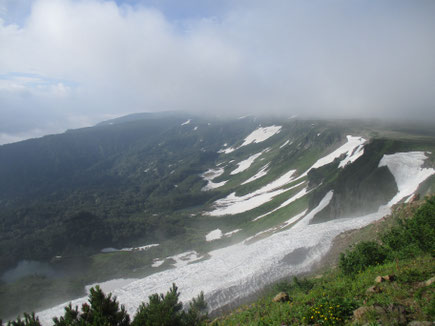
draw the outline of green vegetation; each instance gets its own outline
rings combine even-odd
[[[435,283],[425,282],[435,275],[434,245],[435,241],[435,196],[429,198],[415,211],[411,203],[394,212],[393,217],[395,224],[391,229],[384,223],[388,229],[375,241],[361,242],[341,256],[338,268],[329,270],[319,277],[308,279],[294,278],[292,282],[282,281],[269,290],[269,293],[253,303],[242,307],[227,315],[214,320],[211,325],[361,325],[405,325],[412,320],[431,321],[435,319]],[[273,295],[281,291],[287,292],[291,296],[288,302],[272,302]],[[374,280],[385,275],[389,276],[378,283]],[[410,212],[414,213],[412,217],[408,216]],[[360,313],[353,313],[358,308]]]
[[[381,264],[385,261],[392,261],[396,259],[403,259],[415,257],[424,254],[431,254],[435,256],[435,197],[432,197],[417,211],[411,219],[398,219],[399,225],[392,228],[381,237],[382,245],[374,241],[362,242],[356,245],[351,251],[347,251],[346,254],[341,254],[339,266],[343,273],[349,276],[353,276],[371,266]]]
[[[367,267],[381,264],[385,261],[387,254],[385,250],[382,246],[377,243],[372,241],[371,242],[361,242],[352,250],[340,255],[340,261],[339,265],[343,273],[348,276],[355,275],[360,272],[364,271]]]

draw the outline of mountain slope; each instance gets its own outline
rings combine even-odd
[[[6,182],[0,187],[1,257],[1,269],[5,271],[24,259],[44,261],[61,276],[30,280],[29,275],[1,284],[4,294],[13,286],[19,287],[31,281],[38,290],[28,297],[44,294],[51,285],[73,281],[75,289],[83,289],[85,285],[120,277],[145,278],[114,290],[120,299],[125,301],[132,312],[146,293],[164,292],[171,280],[176,280],[187,299],[204,290],[212,310],[232,301],[241,291],[246,295],[259,289],[272,280],[309,269],[328,249],[334,236],[346,230],[363,226],[385,215],[391,205],[417,192],[433,192],[435,136],[399,131],[396,127],[377,129],[376,124],[352,121],[303,121],[292,119],[265,119],[253,117],[233,120],[223,120],[179,114],[150,115],[146,114],[113,120],[91,128],[0,147],[0,174]],[[77,296],[77,290],[69,290],[62,296],[29,305],[32,310]],[[8,306],[0,314],[13,314],[23,308]],[[135,247],[139,249],[116,250],[122,247]],[[53,310],[42,315],[50,318]]]

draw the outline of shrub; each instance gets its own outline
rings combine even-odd
[[[314,285],[313,281],[305,278],[301,279],[300,279],[295,276],[292,281],[293,282],[283,281],[279,282],[275,284],[273,288],[275,293],[276,292],[285,292],[290,294],[291,293],[297,291],[307,293],[312,289]]]
[[[149,303],[142,303],[138,310],[136,315],[132,323],[133,326],[152,326],[156,325],[167,326],[176,326],[182,324],[182,303],[178,302],[179,296],[178,288],[173,284],[172,288],[168,291],[166,295],[160,294],[154,294],[149,297]]]
[[[24,317],[22,320],[19,316],[16,320],[7,322],[7,326],[41,326],[41,323],[40,323],[38,318],[35,315],[35,313],[30,314],[24,313]],[[0,319],[0,325],[2,325],[2,321]]]
[[[77,307],[73,308],[70,303],[65,309],[65,313],[63,317],[53,319],[55,326],[65,326],[88,325],[120,326],[128,326],[130,323],[130,319],[124,307],[124,306],[119,307],[119,303],[117,302],[116,297],[112,298],[112,294],[105,295],[99,286],[94,287],[96,288],[91,288],[88,300],[89,304],[86,303],[82,305],[82,311],[80,312]]]
[[[399,225],[393,228],[382,236],[382,240],[388,250],[390,259],[399,258],[406,258],[415,257],[423,253],[430,253],[433,255],[435,252],[435,195],[426,201],[416,212],[412,218],[405,220],[399,220]]]
[[[364,271],[367,267],[372,266],[383,263],[387,256],[385,250],[382,246],[375,242],[371,241],[358,243],[352,251],[347,250],[345,254],[341,253],[339,261],[339,266],[344,275],[353,276],[362,271]]]
[[[202,292],[198,297],[193,299],[189,306],[189,310],[184,313],[182,303],[178,301],[180,295],[175,284],[172,287],[165,295],[161,294],[154,294],[149,297],[149,302],[141,304],[131,325],[136,326],[191,326],[202,325],[207,317],[204,313],[207,306]]]

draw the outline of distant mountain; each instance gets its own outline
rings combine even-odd
[[[175,112],[135,114],[103,122],[94,127],[74,130],[61,134],[0,146],[0,271],[12,273],[17,263],[27,260],[48,264],[57,276],[36,277],[31,273],[0,284],[0,315],[12,315],[21,311],[45,307],[81,294],[85,285],[121,277],[140,278],[165,270],[171,278],[181,268],[210,265],[218,254],[211,250],[217,249],[241,252],[262,246],[274,236],[281,236],[297,228],[318,228],[315,239],[283,244],[282,252],[310,246],[320,254],[335,232],[367,223],[395,203],[409,199],[414,193],[425,194],[434,192],[435,138],[428,129],[381,122],[304,120],[289,118],[270,118],[248,117],[237,119],[220,119]],[[13,289],[25,289],[31,283],[33,291],[27,291],[24,307],[8,303]],[[33,298],[44,296],[53,287],[63,287],[62,294],[38,302]],[[217,307],[224,302],[211,293],[207,293],[211,306]],[[273,250],[265,250],[257,259],[272,259]],[[234,284],[215,283],[221,289],[242,284],[234,279]],[[345,219],[348,224],[330,223]],[[232,279],[232,274],[223,279]]]
[[[187,118],[190,116],[189,114],[176,111],[165,111],[161,112],[147,112],[130,114],[125,116],[104,121],[97,124],[97,126],[101,126],[118,124],[122,123],[135,121],[142,120],[161,119],[174,117]]]

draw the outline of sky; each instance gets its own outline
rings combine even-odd
[[[434,0],[269,0],[115,0],[0,0],[0,144],[91,125],[103,120],[136,112],[175,110],[222,115],[281,114],[329,118],[387,118],[435,121],[435,4]]]

